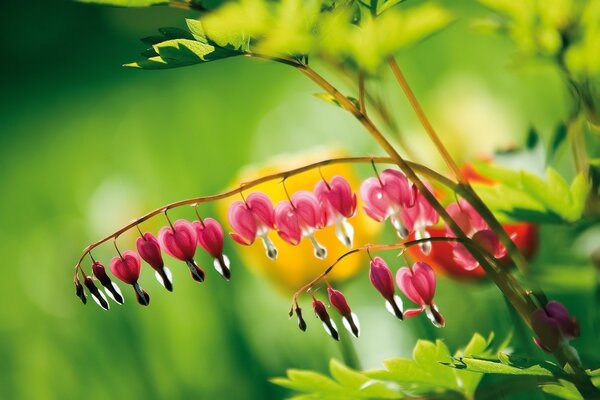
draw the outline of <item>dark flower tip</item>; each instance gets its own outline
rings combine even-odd
[[[76,294],[77,298],[78,296],[84,305],[85,304],[87,303],[87,299],[83,286],[79,280],[77,279],[75,282]]]
[[[335,322],[331,320],[329,315],[323,302],[317,299],[313,299],[313,308],[317,316],[322,322],[325,330],[334,340],[339,341],[339,334],[336,327]]]
[[[140,286],[136,281],[133,286],[134,286],[135,294],[136,294],[136,298],[139,304],[144,306],[148,306],[150,302],[150,297],[146,291],[140,287]]]
[[[302,315],[302,311],[300,307],[296,307],[295,306],[294,311],[296,315],[299,329],[304,332],[307,328],[307,325]]]
[[[107,300],[105,296],[96,286],[90,276],[86,276],[84,284],[90,293],[95,302],[102,308],[107,311],[110,307]]]
[[[203,269],[199,267],[193,259],[189,260],[187,260],[186,263],[190,271],[192,278],[193,279],[198,282],[203,282],[205,279],[205,273]]]

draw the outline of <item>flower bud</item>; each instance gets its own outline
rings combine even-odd
[[[534,311],[531,316],[531,324],[533,331],[538,335],[534,339],[535,343],[543,350],[549,352],[554,351],[562,340],[569,341],[579,336],[579,325],[576,319],[569,315],[568,311],[560,302],[552,301],[545,306]]]
[[[90,276],[86,276],[84,283],[91,295],[94,300],[99,306],[105,310],[109,310],[110,306],[105,296],[96,286]]]
[[[92,268],[93,274],[104,287],[107,295],[119,304],[124,304],[124,299],[120,289],[109,277],[106,273],[105,267],[98,261],[93,261]]]
[[[293,310],[295,312],[297,319],[299,329],[304,332],[307,328],[307,325],[302,315],[302,311],[300,307],[296,306]]]
[[[379,257],[375,257],[370,264],[370,272],[369,274],[370,280],[375,289],[379,291],[386,301],[386,308],[399,319],[403,319],[402,306],[402,300],[395,293],[395,289],[392,274],[384,260]]]
[[[360,333],[360,329],[359,322],[357,316],[353,313],[348,305],[346,300],[343,294],[337,290],[329,287],[328,292],[329,299],[331,304],[335,307],[342,317],[343,323],[347,330],[352,333],[356,337],[358,337]]]
[[[196,230],[199,245],[214,258],[214,267],[225,279],[229,280],[231,275],[230,270],[230,263],[228,257],[223,254],[224,240],[224,234],[221,225],[215,220],[211,218],[207,218],[200,221],[194,221],[192,224]]]
[[[169,291],[173,290],[171,271],[165,266],[161,251],[160,245],[156,237],[151,232],[145,232],[136,242],[136,246],[139,254],[155,271],[155,276],[158,282],[162,285]]]
[[[85,304],[87,303],[87,299],[82,285],[78,278],[75,279],[76,296],[79,297],[83,304]]]
[[[322,322],[325,330],[334,340],[339,341],[339,334],[336,326],[334,321],[330,317],[323,302],[315,298],[313,301],[313,308],[317,316]]]

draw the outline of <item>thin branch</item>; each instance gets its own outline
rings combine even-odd
[[[264,176],[252,181],[240,184],[239,187],[220,193],[213,195],[192,198],[171,203],[156,209],[132,221],[128,224],[116,231],[100,240],[93,243],[86,247],[75,268],[78,269],[85,256],[94,248],[118,236],[145,221],[168,210],[186,205],[194,205],[224,199],[239,194],[244,191],[266,182],[278,179],[283,179],[317,168],[328,165],[347,163],[387,163],[394,164],[394,161],[388,157],[372,157],[365,156],[361,157],[343,157],[327,159],[300,167]],[[413,162],[409,163],[414,170],[423,175],[453,190],[457,188],[456,183],[436,172],[422,165]]]

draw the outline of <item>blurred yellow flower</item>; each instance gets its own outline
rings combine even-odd
[[[309,240],[304,238],[298,246],[293,246],[281,239],[275,231],[268,234],[278,250],[278,257],[274,262],[265,256],[265,250],[259,239],[251,246],[235,245],[244,265],[254,272],[264,277],[278,288],[287,294],[293,292],[319,274],[349,249],[339,242],[335,234],[335,226],[330,226],[315,233],[316,240],[327,248],[328,256],[322,261],[313,256],[313,248]],[[236,183],[247,182],[262,176],[295,168],[322,160],[344,156],[340,151],[314,151],[306,154],[283,155],[261,166],[250,166],[243,169],[235,179]],[[367,217],[362,210],[362,203],[358,194],[357,214],[349,220],[355,229],[354,246],[358,247],[373,242],[381,226]],[[328,275],[331,281],[339,282],[350,278],[369,265],[363,254],[357,254],[346,258]],[[321,179],[318,168],[286,179],[286,186],[290,194],[300,190],[313,190],[317,182]],[[336,164],[322,167],[321,172],[328,181],[336,175],[340,175],[347,179],[351,186],[357,192],[360,183],[352,165]],[[243,194],[247,195],[253,191],[262,191],[272,200],[274,207],[279,201],[287,199],[280,180],[275,180],[256,187]],[[223,221],[227,221],[227,212],[230,205],[241,198],[233,198],[219,204],[218,211]]]

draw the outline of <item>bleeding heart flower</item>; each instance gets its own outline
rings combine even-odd
[[[313,297],[313,308],[317,317],[322,321],[324,329],[334,340],[339,341],[339,334],[335,322],[331,319],[323,302]]]
[[[106,294],[113,300],[119,304],[124,304],[124,299],[120,289],[110,278],[107,274],[104,266],[98,261],[94,261],[92,265],[92,270],[93,274],[98,280],[104,286]]]
[[[198,240],[198,244],[214,258],[213,264],[215,268],[225,279],[229,280],[231,275],[230,272],[230,262],[227,256],[223,254],[224,240],[224,234],[221,225],[215,220],[211,218],[206,218],[206,219],[195,221],[192,224],[196,230]]]
[[[169,291],[173,291],[172,280],[172,275],[170,270],[165,266],[158,240],[152,233],[146,231],[136,242],[136,246],[139,254],[155,271],[155,276],[158,282],[162,285]]]
[[[111,272],[119,279],[125,283],[133,286],[136,294],[137,301],[142,305],[148,306],[151,297],[142,289],[138,283],[141,267],[141,263],[139,255],[135,251],[128,250],[115,257],[111,260],[110,267]]]
[[[357,316],[353,313],[348,305],[346,300],[343,294],[339,291],[329,287],[328,290],[328,294],[329,300],[333,307],[336,308],[339,313],[342,317],[342,320],[344,325],[348,331],[358,338],[360,333],[360,327],[359,322]]]
[[[84,280],[84,284],[90,293],[95,302],[102,308],[105,310],[109,310],[110,306],[103,292],[98,289],[94,283],[92,277],[86,276]]]
[[[376,257],[370,262],[370,271],[369,275],[372,285],[379,291],[386,301],[386,307],[388,311],[400,319],[403,319],[402,309],[403,305],[402,300],[395,293],[395,288],[391,271],[383,259]]]
[[[327,250],[321,245],[317,241],[314,236],[315,231],[324,227],[324,216],[318,200],[312,192],[306,191],[298,191],[292,195],[291,200],[285,200],[280,202],[275,209],[275,219],[278,233],[283,240],[293,245],[298,245],[304,236],[309,238],[314,248],[314,255],[320,259],[324,259],[327,254]]]
[[[167,226],[160,229],[158,236],[158,240],[162,248],[171,256],[182,261],[185,261],[191,273],[193,279],[199,282],[205,281],[205,273],[195,262],[194,257],[198,241],[196,231],[190,222],[182,219],[175,222],[172,227]]]
[[[415,240],[426,239],[431,238],[430,234],[426,228],[437,224],[439,219],[439,215],[420,192],[415,192],[417,193],[414,205],[413,207],[406,207],[401,210],[401,218],[408,231],[415,232]],[[431,252],[431,242],[427,241],[419,244],[422,251],[427,255]]]
[[[576,319],[570,315],[567,309],[560,303],[556,301],[550,301],[546,306],[538,309],[531,314],[531,326],[537,336],[533,341],[543,350],[549,352],[555,351],[561,341],[569,341],[579,336],[579,325]]]
[[[229,234],[237,242],[243,245],[251,245],[255,240],[257,236],[261,238],[268,257],[274,260],[277,258],[277,250],[268,236],[268,231],[275,228],[275,218],[273,206],[270,200],[265,194],[258,192],[254,192],[249,195],[245,201],[237,201],[230,205],[228,215],[228,219],[230,224],[235,231]]]
[[[347,220],[355,215],[357,203],[356,195],[352,191],[351,187],[347,180],[340,176],[334,176],[330,183],[324,180],[317,183],[314,191],[321,205],[323,211],[325,222],[327,226],[336,225],[336,235],[339,241],[349,248],[352,248],[354,230],[351,224]]]
[[[417,309],[404,310],[404,316],[411,317],[419,314],[424,311],[435,327],[444,327],[445,321],[433,301],[436,287],[436,278],[433,269],[427,264],[423,262],[416,262],[412,268],[407,267],[403,267],[399,269],[396,275],[396,280],[399,288],[410,300],[421,307]]]
[[[477,244],[497,259],[501,259],[507,254],[507,250],[501,243],[495,232],[492,231],[477,211],[465,199],[460,199],[459,203],[452,203],[447,207],[447,211],[469,238],[473,239]],[[452,243],[454,260],[466,270],[473,270],[479,267],[479,264],[462,243]],[[447,227],[448,234],[454,236],[451,230]]]
[[[408,232],[406,228],[401,221],[400,214],[403,209],[412,207],[414,205],[416,194],[414,187],[411,187],[406,177],[399,171],[392,169],[386,169],[377,177],[373,177],[369,178],[362,183],[360,189],[361,197],[365,203],[364,209],[367,214],[376,221],[381,222],[389,218],[399,237],[403,239],[407,236]]]

